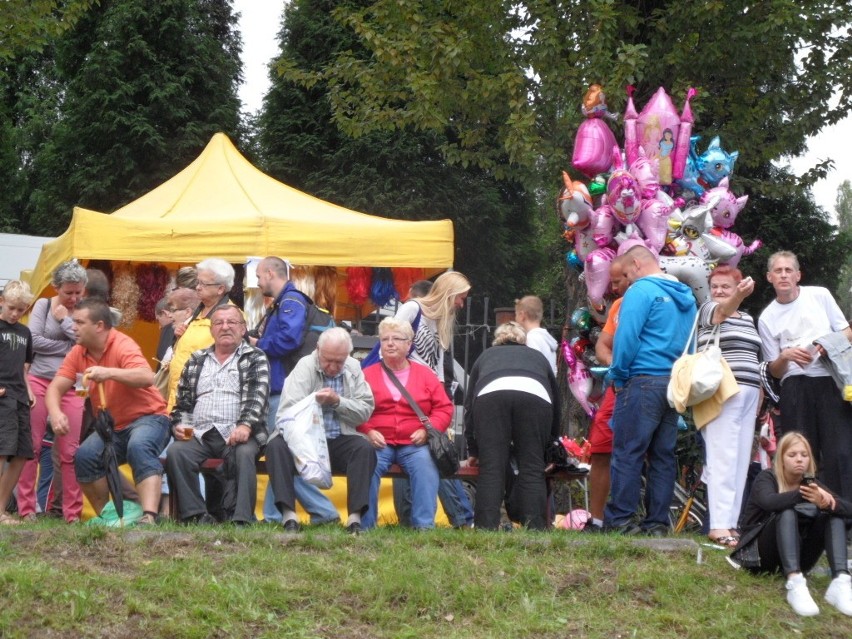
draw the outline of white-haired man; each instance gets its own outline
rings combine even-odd
[[[279,413],[313,393],[322,409],[332,473],[345,473],[347,478],[347,499],[348,517],[346,527],[351,534],[361,533],[361,518],[369,506],[370,483],[377,463],[375,449],[355,428],[369,419],[374,407],[374,399],[357,360],[351,357],[352,343],[349,335],[343,328],[331,328],[320,335],[317,348],[313,353],[302,358],[286,378]],[[282,437],[271,437],[266,451],[267,465],[276,506],[283,512],[285,529],[292,530],[298,528],[289,522],[295,522],[293,482],[293,465],[289,450]]]

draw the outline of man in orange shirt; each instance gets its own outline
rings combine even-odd
[[[73,312],[73,327],[76,337],[76,344],[67,355],[46,392],[45,401],[56,436],[67,436],[69,419],[61,410],[60,398],[74,385],[78,374],[86,374],[89,384],[89,393],[96,416],[103,406],[96,384],[103,384],[105,398],[115,422],[114,445],[119,463],[130,463],[144,515],[139,524],[154,524],[160,499],[162,470],[159,456],[167,444],[170,434],[165,402],[157,389],[152,386],[154,375],[137,344],[129,337],[113,329],[110,307],[100,299],[90,298],[79,302]],[[93,433],[79,447],[75,461],[77,478],[84,493],[98,515],[109,499],[105,468],[102,459],[103,443],[98,433]]]
[[[611,384],[606,390],[603,399],[590,427],[589,436],[591,459],[591,467],[589,479],[590,507],[591,518],[584,528],[585,532],[602,532],[604,509],[609,495],[610,485],[610,462],[612,451],[613,435],[610,427],[615,401],[615,395]],[[623,271],[624,257],[619,255],[612,262],[610,268],[611,291],[616,297],[610,308],[606,323],[601,332],[595,346],[596,357],[602,365],[609,366],[612,360],[612,348],[622,299],[630,283]]]

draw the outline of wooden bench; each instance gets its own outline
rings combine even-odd
[[[581,483],[584,497],[584,508],[588,511],[588,486],[587,482],[588,472],[583,472],[563,470],[547,473],[548,505],[548,518],[552,519],[550,511],[550,496],[552,495],[554,482],[566,482],[576,481]],[[462,465],[452,479],[475,482],[479,474],[479,467]],[[203,462],[200,468],[201,474],[211,474],[220,469],[225,461],[221,459],[211,458]],[[407,473],[397,464],[392,464],[382,477],[389,478],[402,478],[407,477]],[[170,517],[174,518],[178,511],[177,496],[175,491],[170,489],[169,496],[169,509]],[[261,458],[256,463],[256,470],[259,475],[267,475],[266,459]],[[573,510],[573,500],[569,491],[569,509]],[[346,475],[334,475],[344,477]]]

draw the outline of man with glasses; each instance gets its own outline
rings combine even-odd
[[[250,335],[250,342],[265,352],[270,361],[270,408],[267,426],[270,432],[274,431],[276,417],[285,380],[289,373],[285,362],[302,347],[305,322],[307,318],[308,298],[289,281],[288,263],[278,257],[270,256],[261,260],[257,267],[258,286],[265,297],[271,298],[272,302],[254,334]],[[337,509],[321,491],[297,476],[295,482],[296,499],[310,515],[312,524],[338,523],[340,518]],[[264,520],[273,523],[284,523],[283,516],[276,506],[271,487],[267,487],[263,510]]]
[[[176,491],[179,510],[177,516],[184,522],[215,523],[215,519],[208,513],[200,491],[198,474],[202,463],[209,458],[224,458],[228,467],[233,469],[234,477],[225,483],[224,508],[233,523],[243,525],[253,522],[257,491],[256,458],[267,440],[266,421],[268,408],[269,370],[267,359],[263,351],[244,342],[246,327],[241,311],[236,306],[224,305],[215,308],[210,315],[213,346],[192,354],[183,369],[178,385],[176,404],[171,413],[171,423],[175,442],[168,450],[167,469],[171,489]]]
[[[317,349],[313,353],[302,358],[287,377],[284,388],[284,399],[279,409],[283,411],[313,393],[322,410],[332,473],[345,473],[347,478],[347,532],[358,535],[362,530],[361,519],[369,507],[370,484],[377,462],[374,447],[355,429],[372,415],[374,404],[372,392],[364,377],[358,361],[350,356],[353,347],[350,336],[344,329],[337,327],[323,332],[319,337]],[[295,472],[292,456],[283,438],[274,433],[270,438],[266,452],[268,470],[276,507],[282,511],[284,530],[295,531],[299,529],[294,510],[294,494],[293,479]]]

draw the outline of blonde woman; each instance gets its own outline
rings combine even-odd
[[[818,615],[819,608],[810,595],[803,572],[810,571],[825,550],[833,578],[824,598],[845,615],[852,616],[852,582],[847,568],[846,519],[852,516],[852,504],[835,495],[814,478],[816,471],[812,450],[806,438],[796,431],[785,435],[778,444],[774,468],[762,471],[754,481],[744,515],[743,535],[731,558],[733,563],[755,572],[782,572],[786,577],[787,600],[795,612],[802,616]]]

